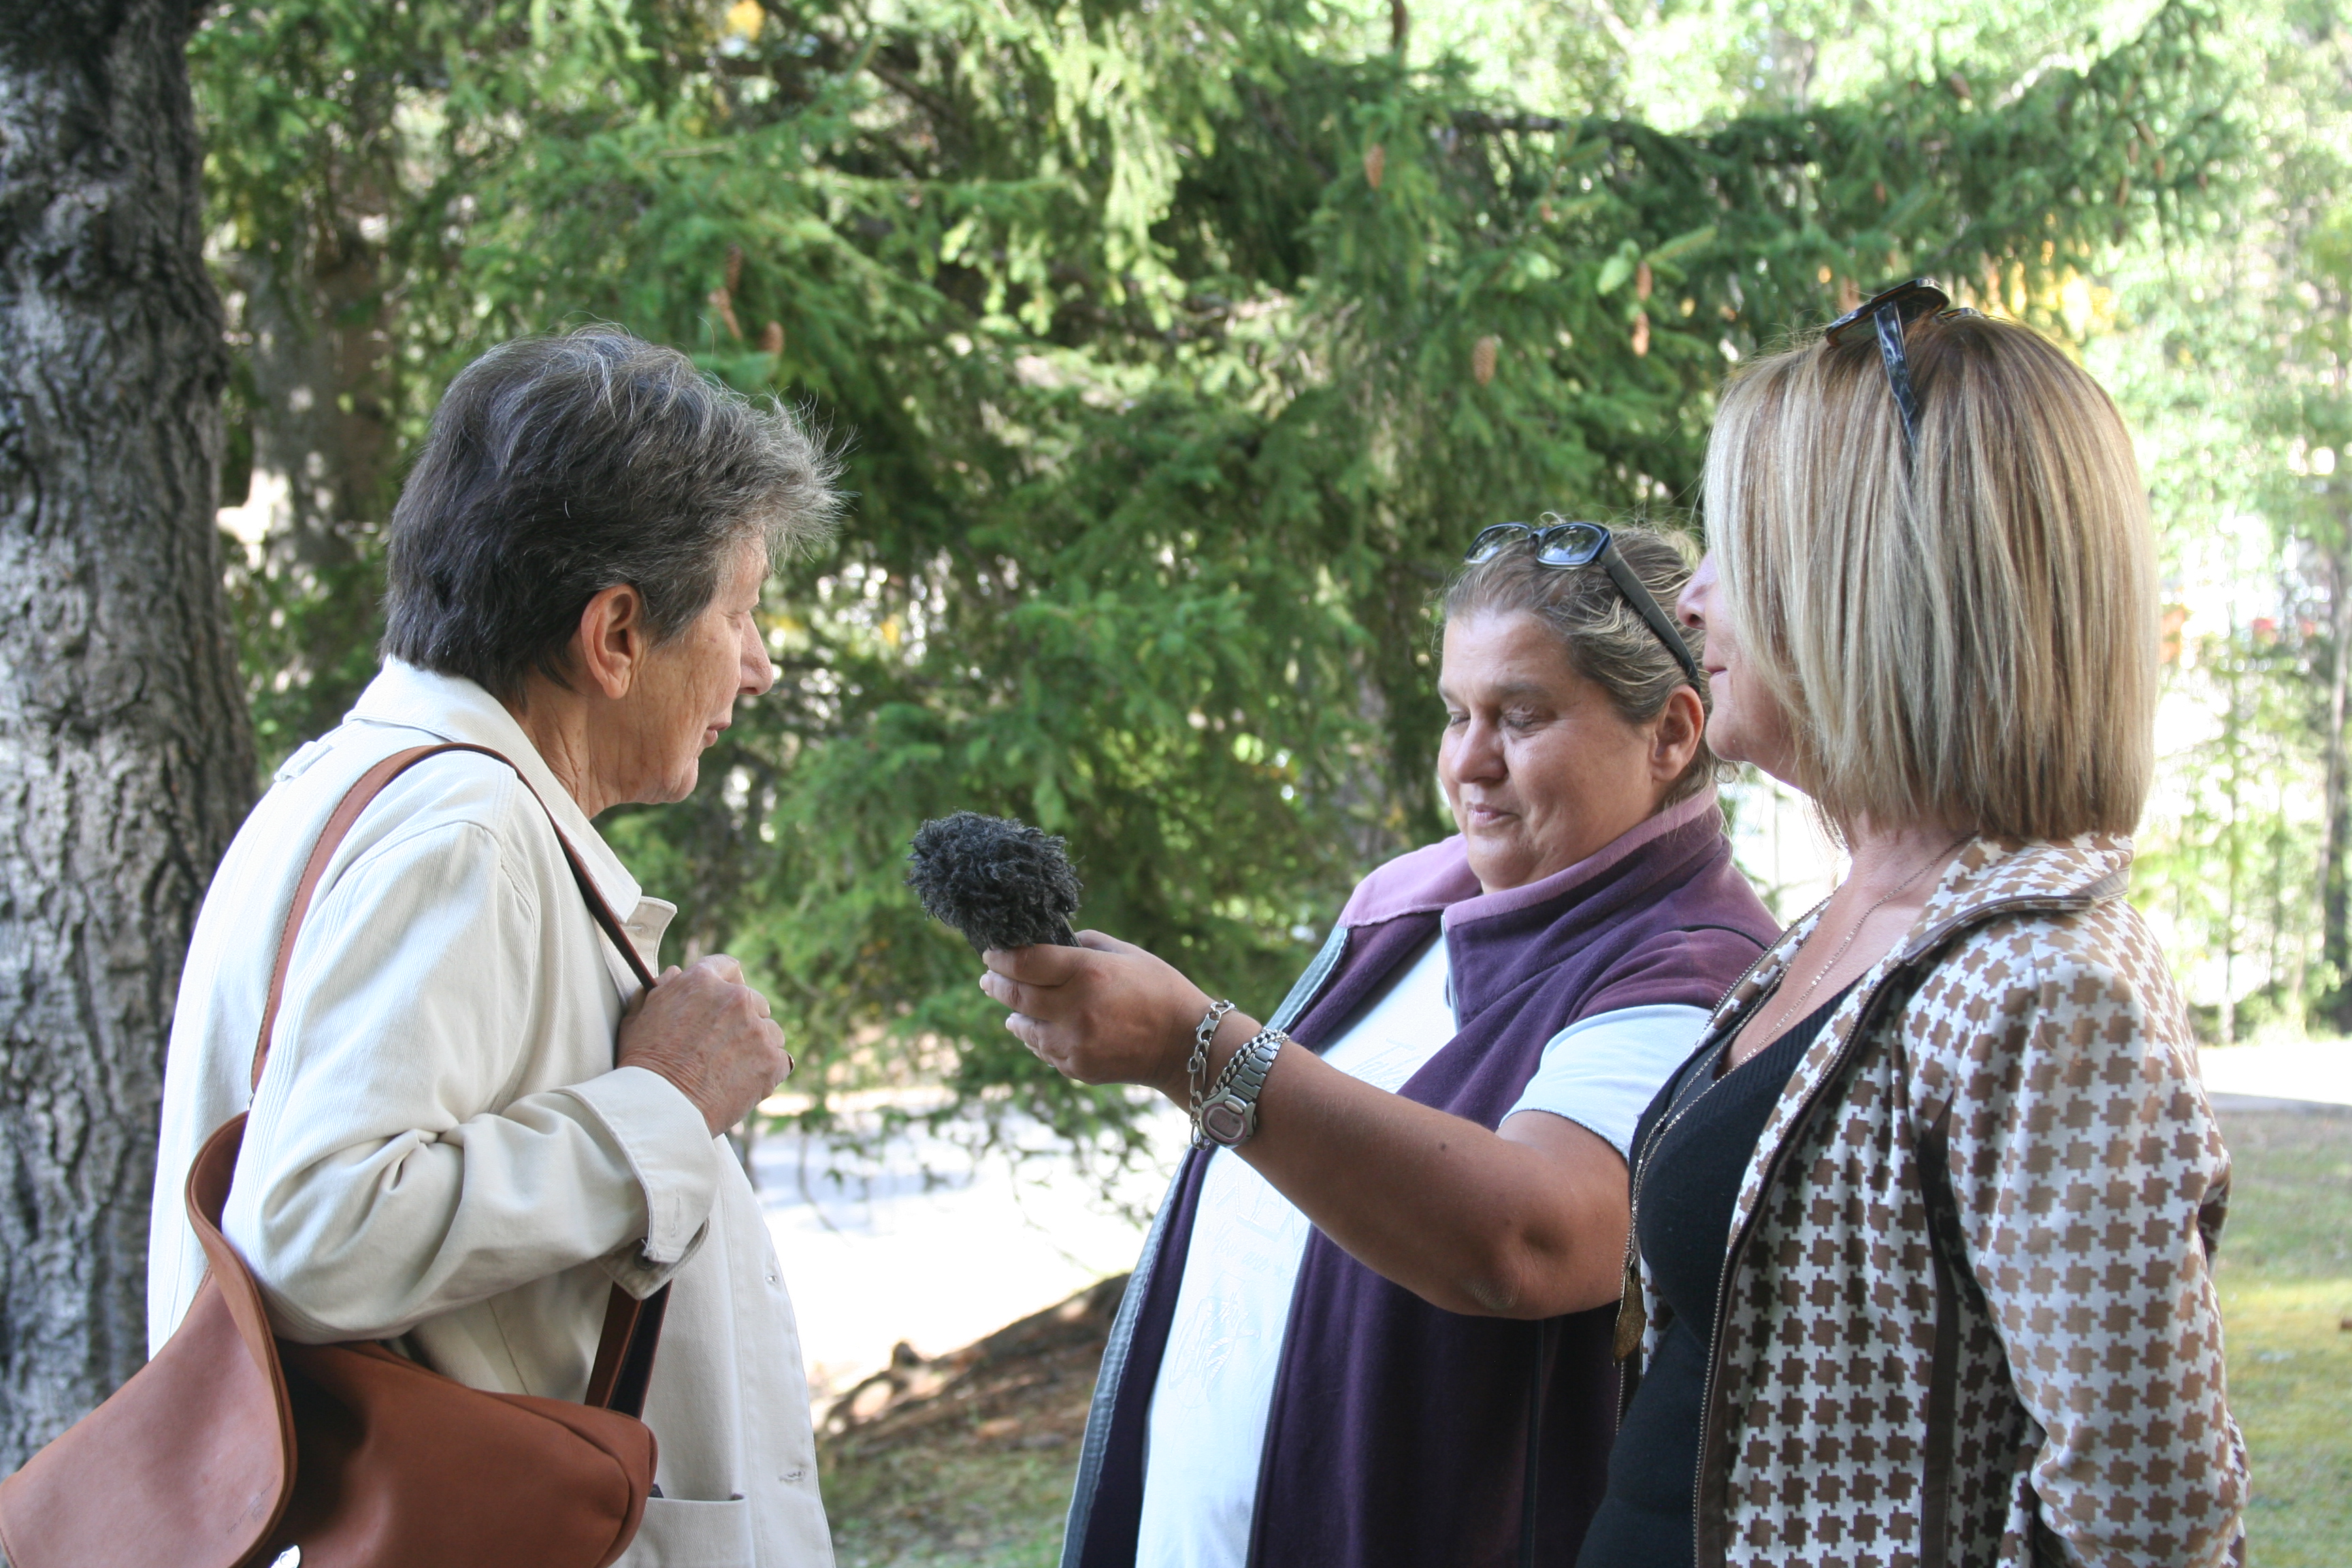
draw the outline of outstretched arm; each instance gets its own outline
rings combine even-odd
[[[1567,1118],[1532,1110],[1507,1117],[1499,1132],[1360,1081],[1300,1047],[1282,1049],[1260,1094],[1258,1132],[1236,1151],[1351,1257],[1442,1309],[1470,1315],[1539,1319],[1601,1305],[1617,1299],[1627,1230],[1627,1179],[1623,1158],[1607,1140]],[[1052,1066],[1083,1083],[1140,1083],[1187,1105],[1186,1058],[1211,998],[1176,969],[1141,949],[1088,931],[1076,949],[1045,946],[987,952],[982,989],[1013,1010],[1006,1026]],[[1210,1078],[1262,1026],[1237,1012],[1223,1020],[1210,1051]]]

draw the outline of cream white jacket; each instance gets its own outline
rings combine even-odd
[[[624,1568],[824,1568],[833,1559],[819,1494],[803,1355],[779,1261],[744,1173],[681,1092],[649,1070],[614,1068],[616,1026],[637,982],[593,921],[540,805],[514,771],[475,753],[431,758],[394,781],[362,816],[331,860],[300,932],[226,1216],[226,1231],[260,1279],[280,1333],[300,1342],[391,1338],[415,1358],[474,1387],[572,1399],[583,1396],[612,1281],[642,1295],[675,1284],[645,1415],[659,1440],[658,1490]],[[643,895],[500,704],[478,685],[391,662],[339,729],[289,758],[222,860],[198,921],[183,979],[170,1049],[149,1263],[150,1349],[170,1337],[205,1270],[181,1194],[189,1163],[210,1132],[248,1104],[247,1078],[277,940],[302,865],[334,805],[368,767],[396,751],[446,740],[483,744],[509,757],[555,817],[651,967],[673,907]]]

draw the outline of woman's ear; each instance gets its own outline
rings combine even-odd
[[[628,695],[641,668],[651,640],[646,635],[643,598],[633,585],[623,584],[598,592],[583,608],[573,645],[573,663],[592,692],[616,700]]]
[[[1705,709],[1694,689],[1684,683],[1673,692],[1654,724],[1651,763],[1654,779],[1662,785],[1671,784],[1687,770],[1703,739],[1706,719]]]

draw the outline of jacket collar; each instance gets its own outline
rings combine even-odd
[[[1661,809],[1589,857],[1559,871],[1524,886],[1485,893],[1468,864],[1465,839],[1459,834],[1391,859],[1368,876],[1351,897],[1337,922],[1345,929],[1379,924],[1408,914],[1442,912],[1445,929],[1545,903],[1595,878],[1664,835],[1700,819],[1717,808],[1717,793],[1711,785],[1688,799]]]
[[[1972,839],[1948,867],[1899,948],[1903,963],[1912,961],[1942,943],[1951,932],[1977,922],[1990,913],[2020,903],[2054,909],[2085,908],[2123,895],[2127,889],[2132,854],[2131,840],[2120,836],[2084,835],[2063,841]]]
[[[508,758],[547,808],[561,833],[580,856],[600,892],[625,921],[644,921],[641,903],[669,909],[659,900],[648,900],[503,704],[472,679],[426,671],[396,659],[386,659],[381,671],[362,694],[345,722],[409,729],[438,739],[488,747]]]
[[[2021,908],[2059,910],[2086,908],[2122,896],[2127,890],[2132,853],[2131,839],[2122,836],[2084,835],[2063,840],[2006,840],[1979,837],[1969,841],[1945,871],[1906,935],[1855,986],[1842,1016],[1885,974],[1947,944],[1954,934],[1991,916]],[[1819,922],[1826,899],[1792,923],[1717,1007],[1714,1022],[1718,1026],[1777,981],[1799,945]]]

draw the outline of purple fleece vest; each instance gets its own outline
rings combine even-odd
[[[1614,1307],[1536,1322],[1457,1315],[1433,1307],[1362,1267],[1317,1230],[1307,1242],[1291,1310],[1259,1470],[1251,1568],[1446,1568],[1571,1562],[1603,1490],[1618,1382],[1610,1352]],[[1337,962],[1296,1005],[1291,1037],[1318,1052],[1336,1042],[1440,930],[1448,944],[1458,1033],[1399,1092],[1493,1129],[1517,1100],[1554,1035],[1580,1018],[1649,1004],[1713,1007],[1780,930],[1735,867],[1711,795],[1664,811],[1588,860],[1531,886],[1481,896],[1458,837],[1412,853],[1373,873],[1343,910]],[[1136,1554],[1148,1412],[1188,1252],[1207,1158],[1189,1153],[1172,1190],[1122,1358],[1109,1358],[1087,1449],[1100,1458],[1083,1471],[1064,1562],[1078,1568],[1128,1568]]]

